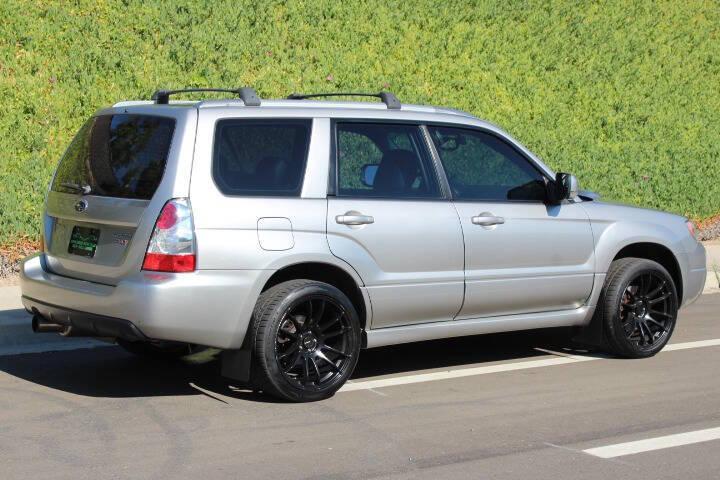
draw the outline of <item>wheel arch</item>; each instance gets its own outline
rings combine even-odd
[[[319,281],[335,286],[347,296],[357,311],[362,329],[366,329],[370,322],[371,310],[368,300],[363,292],[359,278],[343,268],[335,264],[319,261],[305,261],[287,265],[275,271],[263,286],[261,291],[264,291],[280,283],[295,279],[307,279]]]
[[[651,242],[637,242],[623,246],[614,256],[612,261],[630,257],[641,258],[654,261],[663,266],[670,274],[675,284],[678,296],[678,302],[681,306],[683,295],[683,284],[682,271],[677,258],[673,252],[667,247],[659,243]]]

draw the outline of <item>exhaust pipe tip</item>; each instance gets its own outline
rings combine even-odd
[[[63,332],[66,328],[65,326],[58,324],[48,322],[42,317],[37,314],[33,316],[31,325],[34,333],[42,333]]]

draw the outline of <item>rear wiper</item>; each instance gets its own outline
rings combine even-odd
[[[70,182],[62,182],[60,185],[63,187],[73,190],[77,193],[84,195],[90,194],[92,188],[88,185],[82,185]]]

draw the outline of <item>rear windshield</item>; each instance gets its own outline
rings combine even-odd
[[[216,184],[225,195],[272,196],[296,196],[300,195],[308,150],[311,125],[311,120],[286,119],[260,120],[256,119],[230,119],[217,122],[214,147],[213,174]]]
[[[165,168],[175,126],[175,120],[170,118],[144,115],[119,114],[94,117],[84,124],[61,160],[51,189],[56,192],[77,193],[84,187],[92,195],[139,199],[151,199],[161,180]]]

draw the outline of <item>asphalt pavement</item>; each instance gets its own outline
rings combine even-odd
[[[219,365],[211,349],[177,364],[138,359],[114,345],[85,339],[66,339],[54,334],[33,335],[30,331],[30,317],[21,309],[13,288],[2,288],[0,298],[0,479],[154,478],[323,479],[385,478],[632,479],[720,479],[720,296],[707,294],[682,312],[669,348],[649,360],[622,360],[573,348],[566,330],[559,329],[471,337],[382,348],[363,352],[353,380],[331,400],[308,404],[279,403],[263,395],[240,390],[218,376]]]

